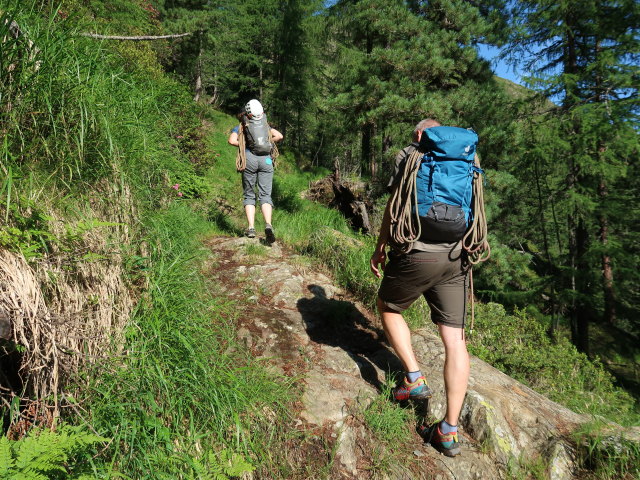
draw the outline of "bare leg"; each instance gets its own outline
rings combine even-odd
[[[444,379],[447,401],[447,408],[445,418],[446,422],[454,426],[458,424],[459,417],[466,392],[470,370],[470,359],[467,350],[463,330],[459,328],[451,327],[440,324],[438,326],[445,349]]]
[[[390,310],[379,298],[377,304],[382,320],[383,327],[387,338],[403,365],[406,372],[412,372],[420,370],[412,347],[411,340],[410,331],[401,314]]]
[[[268,203],[265,203],[261,204],[261,210],[266,224],[271,224],[272,210],[272,206]]]
[[[248,223],[248,227],[250,228],[254,228],[255,215],[255,211],[256,211],[255,205],[245,205],[245,211]]]

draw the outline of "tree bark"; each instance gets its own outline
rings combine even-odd
[[[616,297],[614,287],[614,282],[612,261],[610,255],[606,253],[606,247],[608,243],[608,220],[605,214],[601,214],[599,218],[600,229],[599,236],[599,240],[605,249],[605,253],[601,256],[602,274],[602,285],[604,297],[604,309],[603,318],[604,322],[612,325],[616,323]],[[599,187],[599,197],[604,201],[608,193],[605,181],[601,181]]]
[[[372,179],[376,177],[376,165],[372,147],[372,141],[374,134],[374,125],[370,123],[366,123],[362,129],[362,142],[361,146],[362,158],[362,163],[364,168],[368,169]]]
[[[579,350],[588,355],[590,354],[589,337],[589,329],[592,315],[592,309],[584,299],[588,291],[588,264],[586,258],[586,252],[588,247],[589,235],[584,223],[584,220],[580,219],[577,226],[576,238],[577,242],[577,271],[579,274],[577,278],[577,289],[578,299],[575,313],[576,319],[577,335],[575,339],[575,345]]]
[[[570,269],[570,288],[572,292],[572,299],[570,309],[571,331],[572,343],[582,352],[589,354],[589,323],[591,314],[584,299],[587,294],[588,268],[585,258],[588,241],[588,235],[584,223],[577,206],[573,206],[568,218],[568,225]],[[571,11],[565,19],[565,24],[568,28],[564,39],[565,51],[563,62],[563,73],[572,74],[570,82],[564,81],[565,97],[562,107],[567,111],[574,107],[578,96],[577,86],[574,82],[573,77],[578,72],[577,51],[577,42],[574,32],[577,20]],[[568,168],[569,172],[566,183],[568,192],[575,190],[580,184],[581,178],[580,167],[576,163],[579,154],[577,145],[572,143]],[[581,129],[580,119],[573,119],[572,136],[577,137]]]
[[[614,325],[616,321],[616,297],[614,287],[614,282],[612,261],[606,247],[608,243],[609,229],[608,219],[606,213],[606,199],[608,195],[608,189],[604,178],[601,178],[598,186],[598,194],[601,206],[601,213],[598,218],[600,227],[599,236],[599,240],[603,247],[603,253],[601,258],[602,272],[602,284],[604,300],[604,304],[603,321],[607,324]],[[606,103],[607,99],[603,92],[603,79],[600,72],[596,72],[595,80],[598,103]],[[600,140],[598,147],[598,160],[601,165],[605,164],[605,154],[607,147],[603,140]],[[602,51],[601,43],[598,39],[596,42],[596,56],[599,57]]]

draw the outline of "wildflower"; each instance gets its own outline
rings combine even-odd
[[[185,137],[181,135],[177,135],[176,138],[178,139],[182,139]]]
[[[171,188],[175,190],[179,190],[180,186],[179,184],[176,184],[171,187]]]
[[[180,198],[181,196],[182,198],[183,194],[182,192],[178,192],[177,194]]]

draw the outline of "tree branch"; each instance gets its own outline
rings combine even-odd
[[[104,35],[92,33],[82,33],[81,36],[98,39],[114,40],[135,41],[146,41],[164,39],[170,39],[183,37],[188,36],[192,34],[192,32],[187,32],[187,33],[167,35],[151,36],[118,36]]]

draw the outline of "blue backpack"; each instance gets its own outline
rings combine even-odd
[[[421,225],[421,233],[419,240],[425,242],[456,242],[463,238],[472,220],[472,210],[471,205],[474,176],[474,172],[483,173],[481,169],[473,164],[478,140],[478,135],[474,131],[457,127],[439,126],[425,129],[422,134],[418,149],[424,153],[416,178],[417,207]]]

